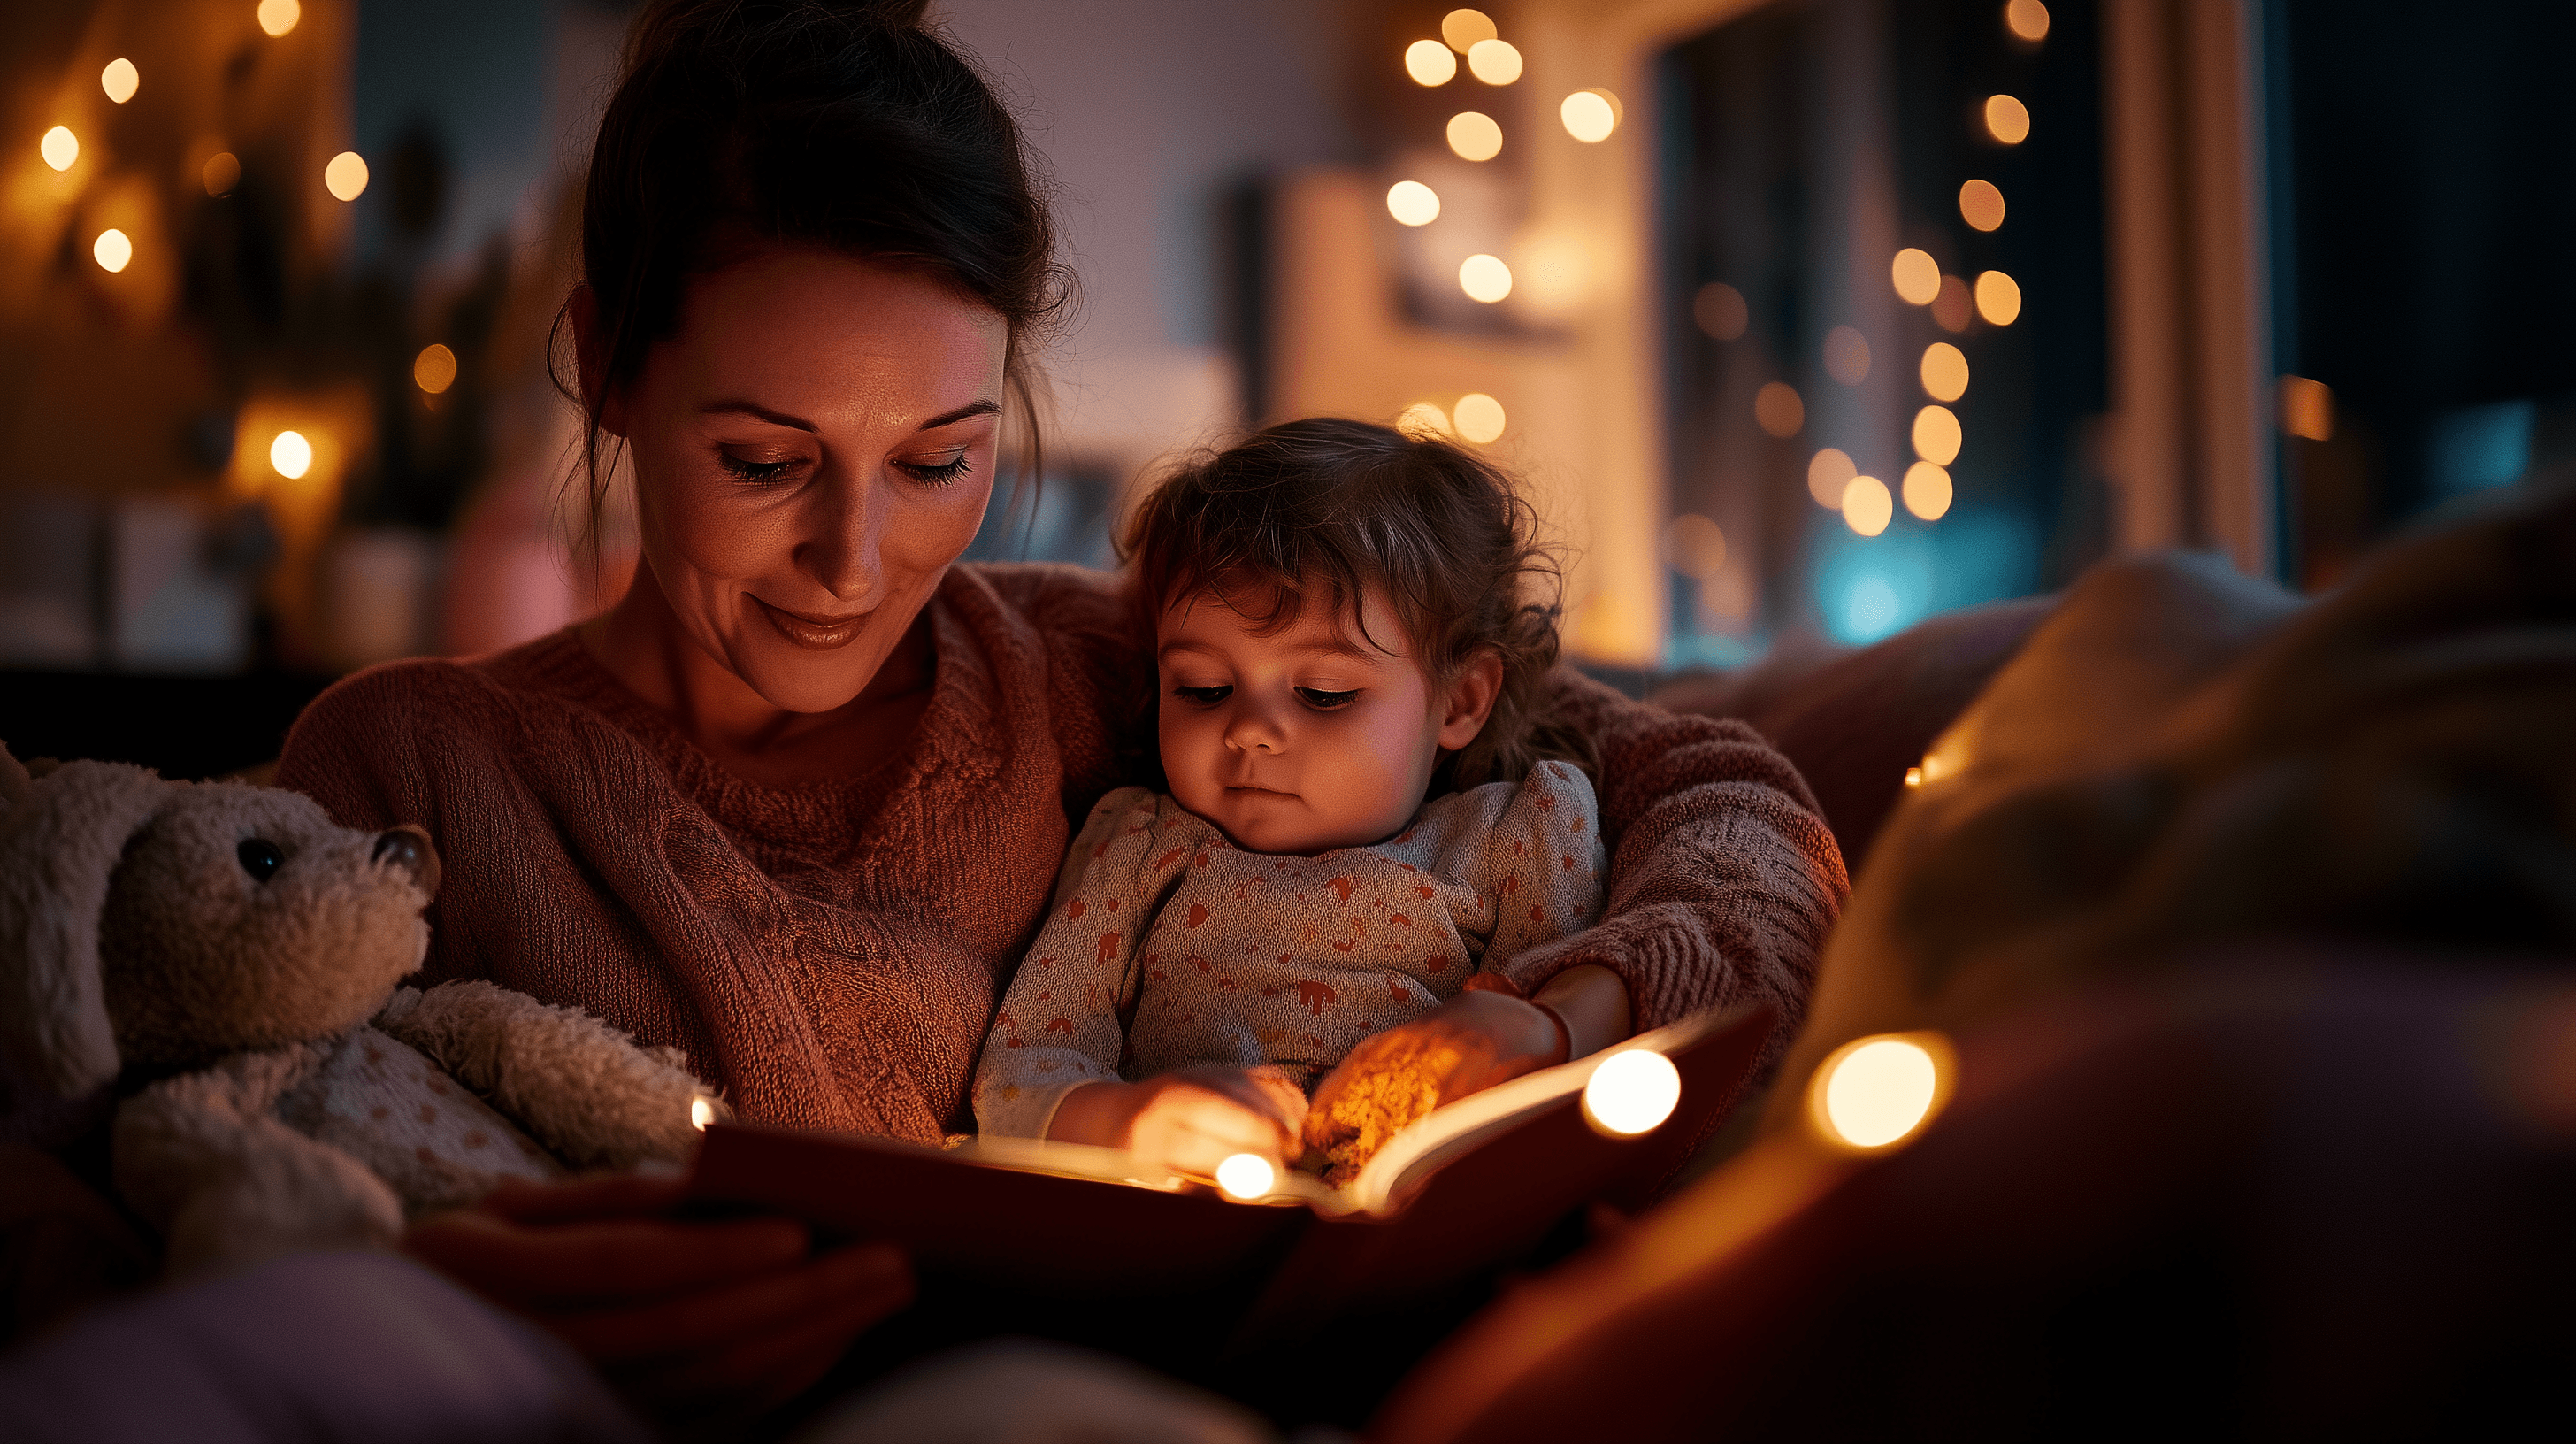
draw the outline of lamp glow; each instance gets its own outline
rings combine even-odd
[[[690,1105],[690,1120],[693,1128],[700,1131],[706,1130],[715,1118],[715,1108],[711,1101],[703,1096],[692,1097]]]
[[[1438,41],[1425,39],[1413,42],[1403,54],[1407,75],[1418,84],[1427,87],[1437,87],[1454,78],[1458,68],[1457,56],[1449,47]]]
[[[1507,264],[1497,257],[1481,253],[1467,258],[1460,266],[1459,281],[1462,289],[1471,299],[1488,304],[1499,302],[1510,294],[1513,282],[1512,274]]]
[[[291,32],[300,21],[300,0],[262,0],[257,9],[257,21],[264,32],[272,37],[281,37]]]
[[[335,198],[345,202],[354,201],[365,191],[370,175],[365,161],[356,152],[341,152],[326,165],[324,176],[326,188]]]
[[[1502,86],[1515,82],[1522,74],[1524,62],[1517,48],[1505,41],[1496,38],[1478,41],[1469,48],[1467,55],[1468,68],[1477,79],[1489,85]]]
[[[97,264],[110,273],[122,272],[132,260],[134,248],[130,240],[121,230],[109,229],[100,233],[93,246],[93,254]]]
[[[1681,1087],[1678,1071],[1669,1059],[1654,1050],[1640,1048],[1617,1052],[1597,1065],[1583,1092],[1583,1114],[1597,1131],[1613,1136],[1632,1137],[1649,1132],[1667,1120],[1679,1102]]]
[[[57,125],[46,132],[40,142],[40,154],[49,166],[58,171],[68,170],[77,159],[80,147],[77,137],[68,127]]]
[[[313,450],[310,442],[296,431],[287,430],[279,433],[272,443],[269,453],[271,465],[280,476],[290,480],[301,479],[312,466]]]
[[[1420,181],[1399,181],[1389,189],[1386,199],[1387,208],[1391,216],[1401,224],[1411,227],[1427,225],[1438,217],[1441,208],[1438,194]]]
[[[110,61],[102,71],[101,80],[103,91],[113,103],[122,104],[131,99],[139,87],[139,71],[130,59],[120,58]]]
[[[1586,90],[1568,94],[1560,105],[1560,119],[1568,133],[1579,142],[1596,143],[1607,139],[1616,130],[1618,115],[1613,102],[1603,91]]]
[[[1470,393],[1461,397],[1452,409],[1451,415],[1459,435],[1468,441],[1480,444],[1489,443],[1499,438],[1508,424],[1505,409],[1497,399],[1483,393]]]
[[[1229,1198],[1248,1200],[1264,1197],[1272,1191],[1276,1176],[1273,1165],[1256,1154],[1238,1153],[1225,1158],[1216,1168],[1215,1177],[1219,1187]]]
[[[1943,1098],[1948,1046],[1935,1034],[1878,1035],[1857,1040],[1834,1052],[1818,1070],[1811,1088],[1811,1110],[1819,1129],[1830,1139],[1855,1149],[1883,1149],[1914,1135],[1933,1114]]]
[[[1475,162],[1491,160],[1499,153],[1503,145],[1503,133],[1498,123],[1482,113],[1469,111],[1454,115],[1447,124],[1445,132],[1446,141],[1454,153],[1463,159]]]
[[[1846,483],[1840,508],[1846,524],[1856,533],[1864,537],[1874,537],[1884,532],[1893,516],[1893,499],[1886,485],[1875,477],[1859,474]]]

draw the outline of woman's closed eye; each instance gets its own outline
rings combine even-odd
[[[720,465],[737,480],[757,485],[770,485],[792,480],[798,468],[804,464],[804,458],[792,456],[773,460],[756,460],[720,452]]]
[[[1335,710],[1346,706],[1359,695],[1359,688],[1335,691],[1299,686],[1295,690],[1300,699],[1314,709],[1324,711]]]
[[[1175,695],[1185,700],[1202,705],[1212,705],[1225,699],[1233,689],[1230,684],[1203,686],[1177,685],[1174,690]]]
[[[893,464],[917,482],[929,485],[945,485],[954,481],[972,469],[968,451],[961,447],[947,455],[945,460],[934,462],[899,460]]]

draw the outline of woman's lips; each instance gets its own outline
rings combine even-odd
[[[818,651],[834,650],[850,644],[864,627],[873,612],[864,612],[836,617],[828,615],[794,612],[751,597],[782,636],[797,646]]]

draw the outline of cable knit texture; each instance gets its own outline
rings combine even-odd
[[[1113,786],[1161,786],[1152,758],[1155,676],[1110,575],[1065,566],[959,565],[929,605],[937,669],[932,699],[909,745],[865,776],[770,788],[725,773],[590,657],[570,630],[480,660],[395,662],[346,679],[309,707],[288,739],[277,784],[308,792],[350,826],[427,825],[444,862],[425,981],[477,978],[595,1013],[648,1045],[679,1046],[748,1121],[932,1139],[972,1124],[967,1091],[998,992],[1040,926],[1070,831]],[[1709,1006],[1767,999],[1782,1007],[1784,1040],[1804,1005],[1816,956],[1848,890],[1841,857],[1793,768],[1743,724],[1671,715],[1562,670],[1553,683],[1598,744],[1612,887],[1605,923],[1515,967],[1533,987],[1564,966],[1599,962],[1627,978],[1641,1028]]]

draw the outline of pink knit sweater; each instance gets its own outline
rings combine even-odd
[[[310,706],[290,735],[277,777],[358,828],[425,823],[444,860],[425,981],[480,978],[595,1012],[648,1043],[678,1045],[749,1121],[930,1139],[972,1125],[967,1090],[998,993],[1039,925],[1075,819],[1115,785],[1152,784],[1154,674],[1108,575],[1070,567],[959,565],[928,606],[937,658],[932,701],[903,755],[864,779],[763,787],[724,772],[595,662],[569,630],[484,659],[389,663],[344,680]],[[1590,961],[1626,978],[1641,1028],[1714,1004],[1772,1000],[1789,1028],[1803,1009],[1816,956],[1848,890],[1842,859],[1804,784],[1785,760],[1742,724],[1674,716],[1562,671],[1553,684],[1600,748],[1602,825],[1614,861],[1603,923],[1557,945],[1540,975]]]

